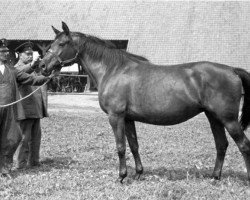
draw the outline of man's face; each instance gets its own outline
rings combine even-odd
[[[10,52],[6,49],[0,49],[0,61],[3,61],[1,62],[6,61],[7,61],[9,53]]]
[[[20,58],[24,64],[28,64],[28,63],[32,62],[33,58],[33,51],[31,50],[27,50],[21,53],[20,54]]]

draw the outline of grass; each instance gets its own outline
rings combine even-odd
[[[127,156],[128,176],[122,185],[116,182],[118,175],[118,158],[115,147],[114,137],[105,114],[96,112],[91,113],[83,112],[76,113],[62,112],[52,112],[48,118],[42,120],[43,140],[42,138],[41,157],[43,163],[42,167],[19,171],[13,171],[13,179],[0,178],[0,199],[9,199],[14,200],[25,199],[59,199],[123,199],[131,200],[140,199],[225,199],[248,199],[250,194],[244,161],[241,155],[233,141],[228,137],[230,143],[223,168],[222,181],[215,181],[210,178],[214,165],[216,152],[213,138],[207,121],[204,115],[200,115],[187,122],[178,125],[166,127],[136,123],[141,156],[145,171],[141,181],[136,181],[132,178],[135,173],[133,156],[127,146]]]

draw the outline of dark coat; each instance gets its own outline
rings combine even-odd
[[[25,117],[21,102],[7,107],[0,107],[0,173],[9,173],[11,166],[13,160],[12,159],[15,151],[21,138],[21,131],[19,126],[17,120]],[[37,77],[23,72],[15,69],[11,65],[5,64],[5,69],[3,74],[0,74],[0,105],[5,105],[14,102],[19,99],[18,84],[31,85],[41,85],[49,79],[49,78],[42,76]]]
[[[21,102],[24,109],[24,118],[21,119],[39,118],[48,117],[47,106],[47,87],[46,85],[44,86],[29,97]],[[40,75],[33,71],[30,64],[23,64],[23,63],[19,61],[15,66],[16,69],[23,72],[30,73],[35,76],[36,76]],[[21,98],[22,97],[24,97],[28,95],[32,92],[37,89],[37,86],[21,85],[18,86]]]
[[[8,74],[8,82],[11,86],[11,92],[1,93],[0,96],[1,106],[4,102],[5,104],[13,102],[19,99],[20,98],[18,90],[18,85],[41,85],[46,82],[49,78],[48,77],[40,76],[36,76],[25,73],[25,72],[14,69],[13,67],[6,64],[5,66],[5,70],[6,70],[4,74]],[[21,103],[17,103],[12,106],[6,108],[8,108],[13,109],[15,120],[20,120],[25,118],[25,114]],[[6,94],[10,94],[11,96],[6,97]]]

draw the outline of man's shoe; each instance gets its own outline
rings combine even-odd
[[[12,179],[12,176],[8,173],[1,173],[0,176],[4,178],[7,178]]]
[[[41,165],[41,163],[37,161],[32,161],[34,162],[28,162],[27,166],[32,168],[33,167],[40,167]]]
[[[28,167],[25,165],[16,165],[18,166],[14,167],[14,170],[19,170],[26,169]]]

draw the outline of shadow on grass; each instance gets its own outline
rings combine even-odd
[[[170,181],[186,180],[199,179],[212,179],[212,175],[213,169],[212,167],[208,168],[199,168],[199,169],[195,166],[187,168],[168,168],[164,167],[154,168],[145,168],[143,173],[140,179],[142,180],[154,181],[158,181],[161,179],[166,179]],[[54,169],[76,169],[80,172],[85,169],[84,164],[80,163],[70,157],[54,157],[52,158],[46,158],[41,161],[41,166],[20,170],[14,170],[11,174],[12,178],[15,178],[21,175],[28,174],[37,174],[41,172],[49,172]],[[221,180],[229,178],[237,180],[243,182],[244,185],[248,185],[247,175],[244,171],[223,170]],[[128,177],[129,179],[128,184],[132,183],[135,173],[134,167],[127,165],[128,173]]]
[[[39,166],[28,168],[17,170],[13,170],[11,174],[12,178],[15,178],[21,175],[28,174],[36,174],[40,172],[48,172],[52,170],[53,169],[68,169],[72,168],[72,165],[77,165],[78,163],[79,162],[74,160],[70,157],[56,157],[52,158],[46,158],[41,161],[41,165]]]
[[[205,168],[197,169],[196,167],[184,168],[174,168],[176,169],[170,168],[160,167],[158,168],[151,168],[145,169],[144,176],[147,177],[151,177],[166,178],[169,180],[174,181],[178,180],[197,179],[212,179],[212,176],[213,168]],[[248,175],[244,172],[229,170],[224,170],[223,172],[222,170],[222,175],[221,180],[229,178],[235,178],[243,182],[248,182],[247,176]]]
[[[55,157],[53,158],[46,158],[41,161],[41,164],[44,166],[51,167],[49,168],[61,169],[70,168],[70,165],[75,164],[76,164],[79,162],[74,160],[70,157]]]

